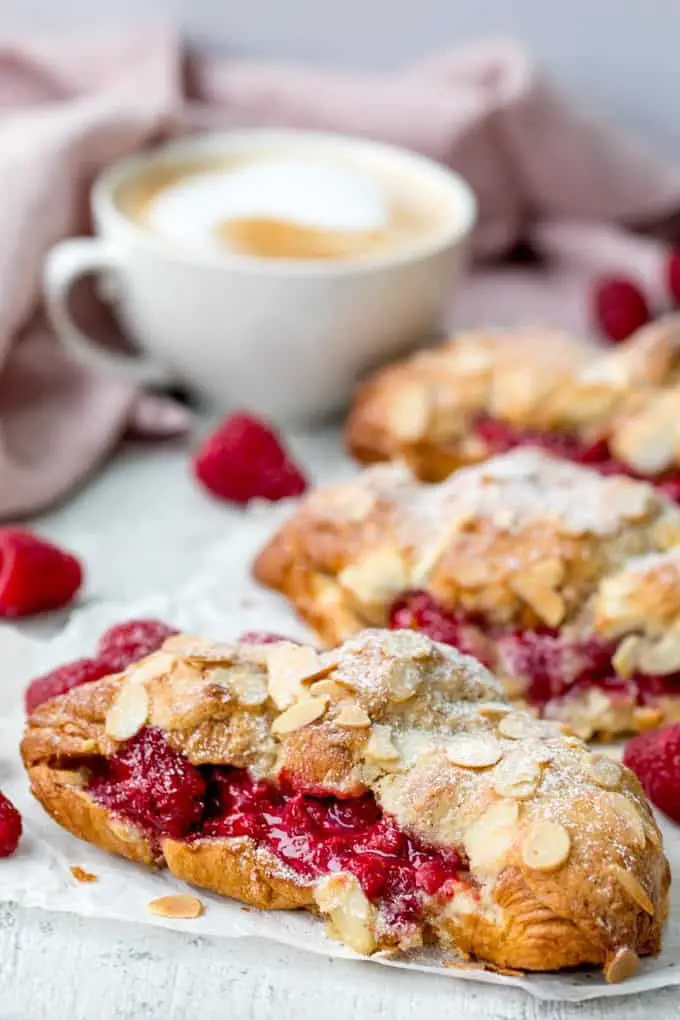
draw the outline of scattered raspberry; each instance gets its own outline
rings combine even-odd
[[[7,797],[0,793],[0,858],[10,856],[17,848],[22,832],[22,824],[21,815]]]
[[[80,685],[94,681],[115,671],[105,660],[87,658],[83,658],[57,668],[52,671],[33,680],[25,691],[25,706],[28,713],[32,712],[40,705]]]
[[[637,776],[646,792],[654,804],[675,821],[680,822],[680,723],[673,723],[637,736],[630,740],[626,746],[623,761]]]
[[[604,335],[614,342],[624,341],[635,331],[650,321],[650,310],[646,299],[640,288],[634,282],[622,277],[602,277],[595,282],[592,295],[594,319]]]
[[[60,608],[69,603],[81,586],[83,575],[81,565],[75,557],[52,544],[25,530],[12,527],[0,528],[0,617],[18,617]]]
[[[290,460],[277,435],[268,425],[245,413],[236,413],[225,419],[204,442],[194,458],[194,473],[198,479],[214,496],[243,505],[256,498],[275,501],[301,494],[307,487],[306,479],[298,467]]]
[[[139,619],[122,622],[108,629],[101,637],[98,646],[98,656],[110,666],[109,672],[123,671],[127,666],[159,649],[166,639],[178,633],[176,629],[156,619]]]
[[[668,290],[675,304],[680,306],[680,247],[670,251],[666,265],[666,282]]]

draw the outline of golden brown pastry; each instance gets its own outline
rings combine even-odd
[[[613,348],[601,348],[550,329],[468,330],[441,345],[377,372],[359,391],[347,423],[347,442],[352,453],[363,463],[404,458],[423,480],[440,481],[456,468],[521,445],[538,445],[569,459],[590,465],[604,473],[623,473],[652,479],[680,502],[680,314],[674,314],[642,329],[624,344]]]
[[[425,939],[497,966],[545,970],[581,964],[602,965],[609,981],[632,974],[640,955],[658,952],[667,909],[668,867],[652,812],[634,775],[616,762],[591,753],[579,739],[563,735],[559,726],[510,709],[495,678],[475,660],[410,631],[368,630],[326,654],[288,641],[257,645],[217,644],[186,636],[168,639],[163,649],[116,676],[84,685],[38,708],[29,719],[21,749],[34,793],[53,818],[76,836],[148,866],[167,867],[181,879],[261,908],[309,908],[325,917],[328,932],[360,952],[418,947]]]
[[[285,594],[326,643],[333,645],[366,626],[414,627],[479,657],[501,677],[510,696],[526,701],[546,716],[568,721],[580,736],[609,736],[680,718],[680,509],[650,485],[621,476],[607,477],[528,447],[461,469],[439,485],[419,482],[403,464],[369,467],[353,481],[312,493],[258,556],[254,573],[263,583]]]

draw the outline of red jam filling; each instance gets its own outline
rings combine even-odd
[[[467,870],[465,861],[455,850],[428,846],[401,831],[390,817],[383,814],[371,794],[353,798],[317,797],[295,790],[288,781],[280,788],[252,778],[245,769],[212,766],[196,768],[181,754],[169,748],[161,731],[147,726],[111,758],[98,762],[88,788],[95,799],[156,837],[165,836],[187,839],[249,836],[306,880],[334,872],[349,871],[356,877],[368,899],[380,905],[387,924],[404,925],[417,922],[423,911],[425,897],[436,896],[442,902],[453,896],[457,882]]]
[[[576,437],[567,433],[554,434],[514,427],[510,424],[488,416],[482,416],[474,423],[474,431],[485,443],[492,453],[499,454],[520,446],[531,446],[538,447],[559,457],[590,467],[604,475],[621,474],[650,481],[674,501],[680,503],[680,470],[670,470],[652,479],[642,477],[625,463],[612,455],[606,440],[602,438],[589,443],[584,443]]]
[[[645,705],[664,695],[680,696],[680,673],[662,676],[637,673],[625,680],[616,674],[612,661],[617,645],[593,636],[579,641],[565,639],[559,632],[550,630],[517,630],[501,633],[485,627],[479,617],[467,617],[459,611],[449,613],[425,591],[406,592],[393,604],[390,615],[390,626],[394,629],[408,628],[421,631],[435,640],[450,644],[467,654],[472,654],[504,675],[516,677],[526,682],[525,698],[531,703],[542,709],[549,703],[592,687],[598,687],[614,698],[618,696],[632,697],[636,703]]]

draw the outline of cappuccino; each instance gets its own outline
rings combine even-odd
[[[302,260],[353,260],[406,251],[438,235],[451,221],[451,211],[442,211],[441,202],[408,173],[381,167],[365,166],[311,151],[305,152],[265,151],[233,154],[165,164],[149,164],[117,188],[116,200],[120,210],[142,227],[175,244],[265,259]]]

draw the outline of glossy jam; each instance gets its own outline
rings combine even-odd
[[[663,695],[680,695],[680,673],[666,676],[655,676],[637,673],[626,681],[617,675],[611,661],[617,646],[593,636],[580,641],[568,640],[556,630],[516,630],[501,632],[485,626],[479,618],[470,618],[459,612],[450,613],[424,591],[405,592],[393,605],[390,615],[390,625],[393,629],[408,628],[418,630],[439,641],[450,644],[468,654],[472,654],[502,674],[520,679],[526,683],[525,696],[529,702],[541,708],[570,694],[597,686],[612,697],[631,697],[639,704],[648,704]]]
[[[624,462],[613,456],[605,439],[599,439],[588,444],[569,434],[554,434],[516,428],[508,423],[483,415],[475,422],[474,429],[493,454],[499,454],[519,446],[531,446],[538,447],[559,457],[590,467],[604,475],[624,474],[634,478],[642,478]],[[652,479],[643,479],[651,482],[675,502],[680,502],[680,470],[670,470]]]
[[[87,788],[98,801],[157,837],[165,835],[183,839],[249,837],[266,848],[301,877],[309,880],[332,872],[349,871],[355,875],[370,901],[381,904],[385,922],[399,927],[419,920],[426,897],[436,896],[442,902],[453,895],[457,883],[466,872],[465,862],[455,850],[426,846],[403,832],[381,811],[371,794],[345,799],[312,796],[298,790],[288,781],[280,788],[252,778],[246,770],[221,767],[195,768],[185,757],[169,748],[160,729],[145,728],[113,757],[101,763]]]

